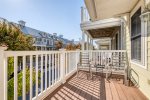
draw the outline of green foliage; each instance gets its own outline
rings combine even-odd
[[[8,100],[13,100],[14,96],[14,78],[11,78],[8,82],[8,91],[9,97],[8,95]],[[17,81],[18,85],[18,96],[22,96],[22,86],[23,88],[22,84],[23,86],[22,82],[23,78],[22,75],[23,77],[23,73],[22,70],[19,74],[18,72],[18,83]],[[30,89],[30,71],[27,67],[26,69],[26,93],[28,93]],[[32,83],[35,84],[36,77],[35,79],[35,77],[36,73],[34,68],[33,71],[32,76],[33,74],[32,79]],[[40,77],[40,73],[38,76]]]
[[[75,44],[75,48],[77,49],[81,49],[81,44],[79,42],[76,46]]]
[[[24,35],[20,29],[21,28],[17,25],[13,23],[9,23],[9,22],[5,20],[1,20],[0,23],[0,46],[5,45],[9,48],[7,50],[23,51],[24,50],[28,51],[31,50],[35,50],[35,48],[33,46],[33,38],[30,36]],[[14,91],[14,75],[13,77],[14,71],[14,59],[13,57],[9,57],[8,60],[8,99],[11,100],[13,99]],[[19,71],[17,75],[18,77],[18,96],[21,96],[22,94],[22,77],[23,79],[22,70],[20,73]],[[29,82],[30,78],[29,79],[30,75],[29,69],[26,69],[26,92],[29,92],[29,86],[30,86]],[[33,68],[33,84],[35,84],[35,72]],[[18,58],[18,62],[21,62],[21,58],[19,56]]]
[[[10,50],[34,50],[36,49],[32,46],[33,44],[33,40],[31,36],[24,35],[20,29],[18,28],[20,27],[12,23],[10,23],[5,20],[1,22],[0,23],[0,45],[4,45],[3,44],[7,45],[9,51]]]
[[[55,42],[56,50],[57,50],[61,49],[63,46],[63,42],[61,41],[57,41]]]
[[[13,74],[14,68],[14,64],[13,66],[14,62],[14,58],[13,57],[9,57],[8,60],[8,79],[10,79],[12,74]]]
[[[70,43],[71,44],[67,44],[65,48],[67,50],[75,50],[76,48],[74,44]]]

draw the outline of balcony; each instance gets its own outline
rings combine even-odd
[[[130,87],[123,85],[123,81],[122,79],[118,80],[115,78],[119,76],[113,76],[108,82],[105,77],[103,77],[100,75],[95,75],[92,80],[88,80],[86,74],[88,72],[80,72],[79,77],[79,78],[75,75],[74,75],[63,85],[57,89],[43,100],[147,100],[147,99],[138,89],[134,87]]]
[[[84,23],[90,21],[90,17],[86,8],[85,7],[81,7],[81,23]]]
[[[46,46],[46,42],[38,41],[37,40],[34,44],[34,46]]]
[[[128,78],[127,72],[128,68],[127,66],[124,66],[125,70],[123,70],[123,74],[112,74],[110,78],[110,72],[108,71],[107,60],[112,60],[112,55],[119,55],[118,62],[122,59],[119,57],[123,57],[126,55],[126,51],[122,50],[107,50],[103,51],[99,50],[75,51],[18,51],[5,51],[1,50],[0,60],[2,65],[0,69],[1,76],[0,77],[0,93],[1,95],[0,99],[3,100],[11,99],[18,100],[39,100],[43,99],[47,100],[51,99],[56,100],[66,99],[67,100],[72,100],[76,99],[83,100],[83,99],[96,100],[100,99],[105,100],[105,99],[109,100],[114,99],[112,100],[123,99],[132,99],[145,100],[147,99],[136,87],[126,86],[125,82],[123,82],[123,79]],[[80,62],[82,53],[86,53],[89,55],[89,59],[96,64],[101,64],[105,66],[103,72],[99,73],[100,72],[95,73],[95,69],[93,69],[92,77],[88,71],[79,72],[78,77],[76,77],[77,67],[78,62]],[[8,63],[8,58],[13,58],[13,84],[11,84],[13,92],[13,96],[9,94],[10,87],[8,81],[8,71],[10,67]],[[20,81],[18,76],[19,74],[18,69],[20,66],[22,73],[23,77]],[[112,72],[117,73],[118,69],[121,69],[121,64],[119,68],[115,66],[113,68],[108,70],[116,70]],[[22,89],[18,92],[18,88],[20,88],[20,83],[22,83]],[[21,90],[22,95],[19,94]],[[135,82],[139,82],[136,79]],[[138,83],[135,85],[138,86]],[[27,61],[29,61],[28,63],[27,65]],[[26,73],[29,72],[29,74]]]

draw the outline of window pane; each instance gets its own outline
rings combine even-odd
[[[139,16],[141,15],[141,8],[132,16],[131,21],[131,59],[133,59],[141,61],[141,21]]]
[[[137,38],[132,40],[131,43],[132,47],[131,48],[132,59],[141,60],[141,37],[139,37]]]

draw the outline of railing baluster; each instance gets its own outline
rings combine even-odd
[[[56,83],[58,80],[58,53],[55,55],[57,56],[56,61]]]
[[[60,54],[58,52],[58,80],[60,80]]]
[[[71,62],[70,57],[70,52],[68,52],[68,67],[69,65],[68,69],[68,73],[69,73],[71,69],[70,66],[70,60]]]
[[[52,54],[52,86],[54,83],[54,54]]]
[[[8,86],[7,88],[8,84],[8,57],[5,57],[4,66],[4,84],[5,82],[4,89],[4,100],[7,100],[8,96],[7,98],[8,94],[7,91],[8,93]]]
[[[32,100],[32,77],[33,73],[32,75],[32,70],[33,62],[32,64],[33,60],[32,55],[30,57],[30,100]]]
[[[51,85],[51,54],[49,54],[49,88]]]
[[[57,73],[56,66],[57,68],[56,60],[56,56],[57,54],[55,52],[55,62],[54,60],[55,67],[54,65],[55,68],[55,84],[57,79],[56,78],[57,78],[56,73]]]
[[[69,53],[67,51],[67,75],[69,72],[69,55],[68,57]]]
[[[43,91],[43,53],[41,56],[41,94]]]
[[[38,95],[38,55],[36,55],[36,98]]]
[[[67,53],[65,53],[65,61],[64,59],[65,63],[65,68],[64,66],[65,70],[65,76],[67,73]]]
[[[18,79],[17,74],[18,68],[17,59],[18,61],[17,56],[14,56],[14,100],[17,100],[18,98],[18,90],[17,92],[18,86],[18,81],[17,83]]]
[[[27,57],[23,56],[23,95],[22,93],[23,97],[23,98],[21,99],[26,100],[26,58]]]
[[[47,54],[45,54],[45,91],[47,88]]]
[[[98,55],[99,62],[99,66],[100,64],[100,52],[98,52],[99,56]]]

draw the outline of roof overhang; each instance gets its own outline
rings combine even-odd
[[[105,28],[113,27],[117,26],[121,26],[121,20],[123,19],[117,18],[109,18],[111,19],[106,19],[92,22],[90,21],[83,23],[81,23],[81,29],[85,31],[88,30],[96,29]]]
[[[115,16],[131,12],[131,11],[140,0],[85,0],[85,4],[90,16],[91,20],[94,21],[104,19],[111,18]]]
[[[90,22],[83,23],[81,24],[81,28],[82,30],[87,32],[91,37],[95,39],[99,38],[112,37],[115,32],[117,32],[120,28],[122,19],[118,18],[111,18],[109,19],[101,20],[92,22],[88,21]]]
[[[95,43],[99,45],[100,44],[109,44],[111,40],[111,38],[102,38],[100,39],[95,41]]]
[[[120,27],[118,26],[113,26],[115,27],[104,28],[96,29],[88,30],[88,32],[91,36],[91,37],[95,39],[100,38],[104,38],[113,37],[115,34],[116,33],[119,31]]]

